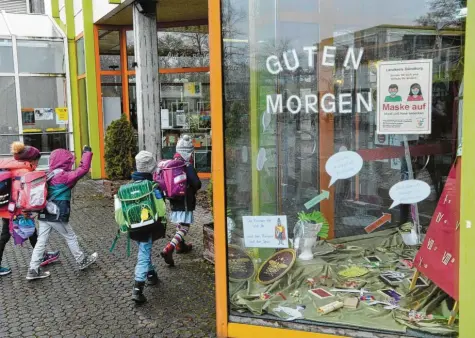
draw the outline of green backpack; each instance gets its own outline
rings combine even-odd
[[[158,212],[157,212],[154,200],[154,190],[156,186],[152,181],[145,180],[131,183],[121,186],[118,192],[118,197],[120,201],[122,210],[125,220],[125,224],[129,229],[129,231],[139,230],[142,227],[155,223],[158,219]]]

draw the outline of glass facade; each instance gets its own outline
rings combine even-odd
[[[44,155],[39,167],[46,167],[48,158],[47,154],[58,148],[72,149],[72,125],[69,117],[68,92],[69,88],[66,81],[66,59],[64,38],[51,19],[47,16],[3,13],[0,17],[0,57],[0,99],[2,103],[0,110],[0,137],[1,143],[0,156],[9,156],[9,146],[12,141],[19,140],[26,144],[36,146]]]
[[[456,156],[460,126],[459,94],[463,85],[465,21],[456,14],[467,2],[455,0],[450,8],[435,1],[402,1],[305,0],[289,1],[222,0],[222,13],[224,117],[229,296],[231,322],[248,322],[248,318],[275,320],[294,320],[317,332],[321,324],[384,331],[408,335],[457,333],[457,324],[450,327],[444,319],[455,301],[429,280],[423,278],[415,291],[410,289],[414,258],[440,204]],[[454,269],[451,279],[458,280]]]

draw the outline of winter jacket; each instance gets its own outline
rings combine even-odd
[[[18,176],[22,176],[24,173],[33,171],[37,168],[33,164],[27,161],[21,161],[11,158],[9,159],[0,159],[0,169],[5,169],[11,171],[12,177],[14,178]],[[0,217],[6,219],[10,219],[11,215],[9,211],[8,210],[0,211]]]
[[[157,211],[159,217],[157,222],[140,228],[129,232],[130,239],[140,242],[147,242],[151,236],[152,242],[165,237],[166,223],[166,207],[165,202],[163,198],[163,194],[156,188],[154,195],[154,200]],[[137,172],[132,173],[132,181],[139,181],[148,180],[153,182],[153,178],[152,174]],[[115,211],[115,216],[116,222],[120,225],[125,224],[125,218],[121,208],[117,208]]]
[[[170,199],[170,206],[172,211],[194,211],[196,207],[196,194],[201,187],[201,182],[193,165],[187,162],[185,170],[187,177],[187,185],[185,197]]]
[[[72,193],[72,189],[80,179],[88,173],[90,169],[93,155],[92,152],[84,152],[78,169],[72,170],[75,159],[74,155],[69,151],[65,149],[59,149],[52,152],[49,161],[49,167],[50,171],[61,169],[48,183],[48,200],[53,196],[55,197],[51,200],[59,207],[59,215],[54,215],[50,214],[45,210],[39,214],[40,220],[51,222],[69,222],[71,207],[70,205]]]

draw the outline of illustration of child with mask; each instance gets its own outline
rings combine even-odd
[[[402,102],[402,97],[398,95],[397,96],[398,90],[398,86],[395,84],[391,84],[388,89],[389,95],[385,97],[385,102]]]
[[[424,101],[423,94],[422,96],[421,86],[417,83],[413,83],[410,88],[410,92],[407,99],[408,102],[415,101]]]

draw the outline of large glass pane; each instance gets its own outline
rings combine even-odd
[[[12,44],[11,40],[0,40],[0,72],[5,73],[14,73],[13,54]]]
[[[11,151],[10,146],[13,142],[18,141],[19,141],[19,136],[17,135],[10,135],[6,136],[4,135],[0,135],[0,156],[11,156]]]
[[[102,102],[104,121],[104,130],[108,130],[107,129],[111,122],[120,118],[123,112],[122,106],[123,102],[122,89],[121,76],[101,76],[102,96]]]
[[[51,152],[56,149],[62,148],[63,149],[69,149],[69,134],[65,133],[44,133],[40,134],[24,134],[24,144],[29,145],[36,147],[42,152]]]
[[[99,42],[100,58],[101,70],[120,70],[120,44],[119,31],[99,30]]]
[[[196,150],[195,159],[195,167],[198,172],[209,173],[211,169],[211,137],[210,128],[211,124],[210,95],[209,73],[183,73],[181,74],[160,74],[161,90],[160,89],[161,108],[162,146],[162,154],[163,158],[171,159],[176,151],[176,144],[181,135],[186,134],[191,136]],[[132,124],[136,130],[137,128],[136,95],[135,76],[129,76],[129,108]],[[201,80],[204,82],[192,82],[187,80],[190,79]]]
[[[20,77],[21,104],[22,110],[22,120],[24,132],[34,133],[37,132],[49,132],[68,131],[69,117],[68,112],[63,110],[67,105],[67,90],[65,78],[44,77]],[[42,88],[39,92],[38,88]]]
[[[21,73],[65,73],[65,62],[64,43],[61,41],[45,41],[17,40],[19,71]]]
[[[77,53],[77,67],[78,75],[81,75],[85,73],[85,65],[84,42],[84,38],[81,38],[76,41]]]
[[[185,27],[180,27],[161,29],[157,32],[158,39],[159,65],[160,68],[208,67],[209,67],[209,53],[208,26],[187,26]],[[133,31],[127,31],[128,68],[133,69],[132,65],[134,61],[134,38]]]
[[[18,120],[17,101],[16,96],[15,81],[14,77],[0,77],[0,134],[18,134],[19,130],[18,125]]]
[[[19,37],[29,37],[60,38],[61,36],[60,32],[58,31],[49,17],[44,15],[34,15],[16,14],[6,13],[6,16],[9,23],[11,29],[11,33]]]
[[[304,330],[319,331],[322,324],[348,326],[412,336],[434,333],[433,328],[457,336],[457,330],[445,321],[431,322],[431,328],[413,324],[413,313],[398,311],[423,301],[417,310],[437,318],[454,305],[454,298],[436,296],[436,285],[422,285],[418,292],[409,292],[409,281],[414,271],[400,260],[414,260],[423,236],[417,238],[417,233],[429,231],[433,217],[454,160],[457,146],[458,93],[463,82],[465,23],[457,14],[467,1],[453,1],[449,7],[438,1],[325,0],[269,1],[245,0],[224,0],[222,14],[226,188],[226,209],[228,216],[228,267],[231,321],[250,323],[243,316],[267,320],[292,319],[310,325]],[[425,188],[426,194],[418,200],[393,204],[394,195],[389,190],[398,183],[409,185],[412,178]],[[349,300],[351,293],[330,290],[335,288],[359,290],[363,287],[375,301],[391,301],[398,309]],[[454,268],[443,273],[455,281],[459,280]],[[401,192],[411,197],[420,192],[404,188]],[[336,301],[337,308],[328,310],[325,306]],[[390,287],[399,293],[382,292]],[[452,291],[441,288],[453,297]]]

